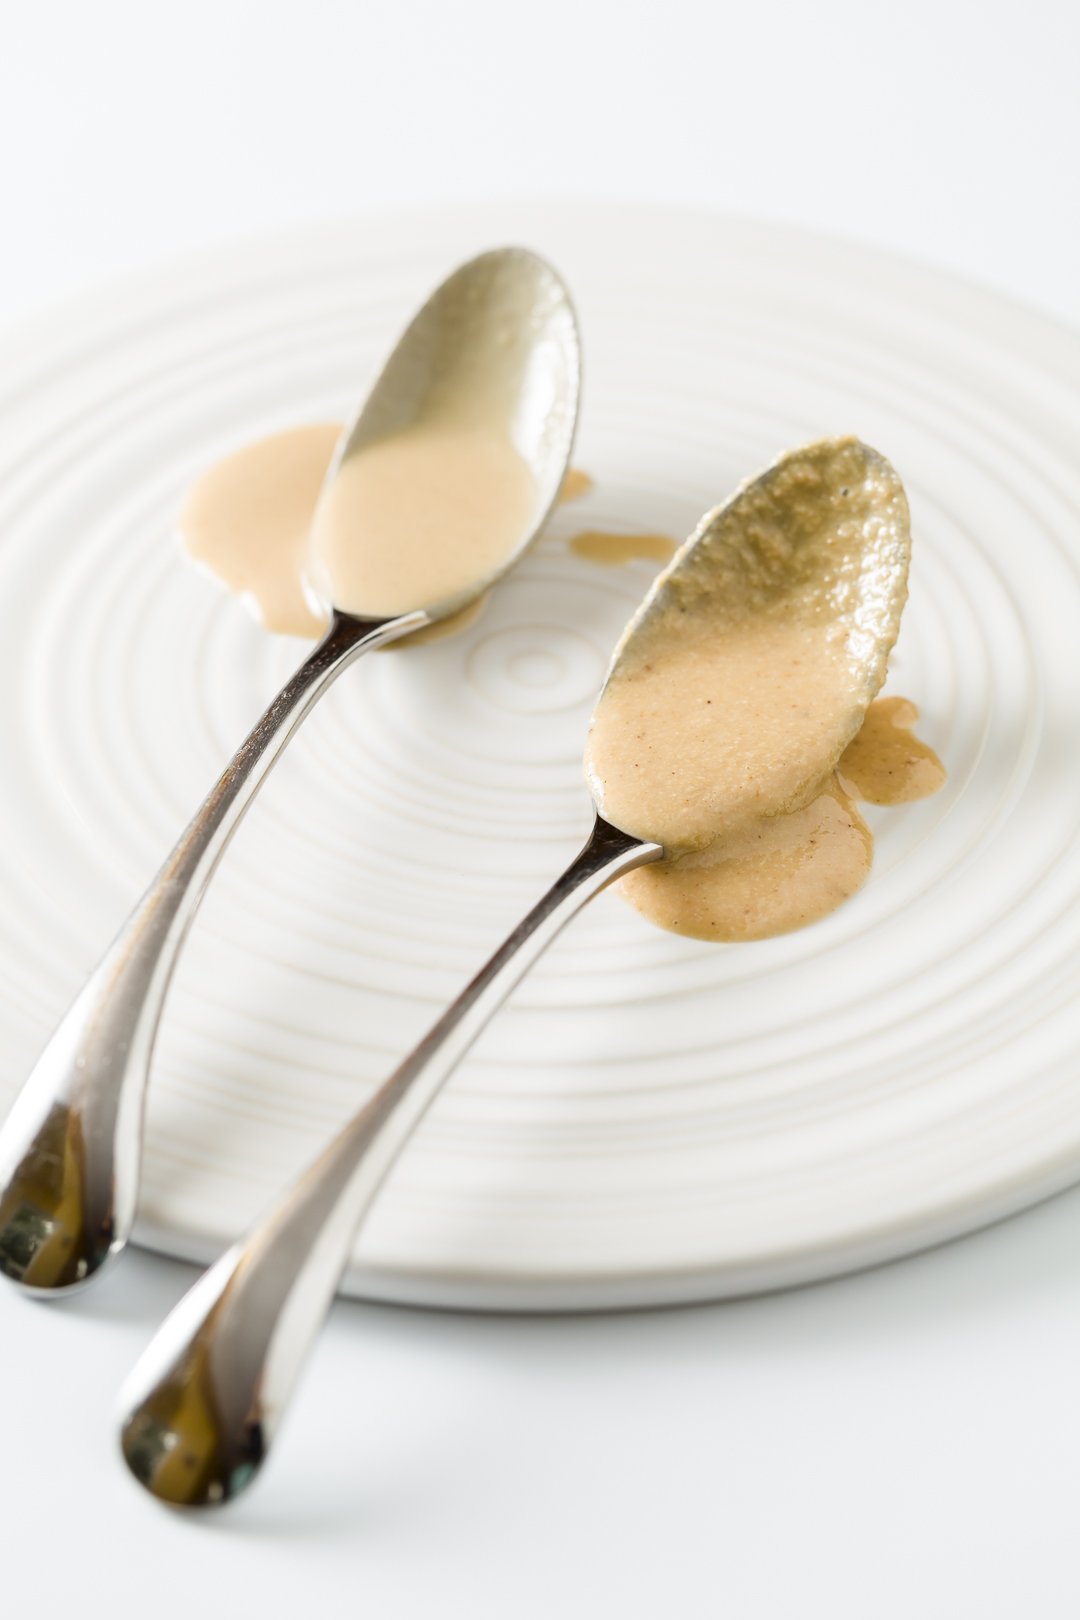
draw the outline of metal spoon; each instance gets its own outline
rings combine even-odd
[[[122,1451],[132,1473],[153,1495],[170,1504],[200,1506],[225,1502],[249,1485],[266,1458],[292,1391],[351,1253],[356,1230],[395,1161],[441,1087],[505,998],[569,920],[615,878],[664,855],[661,846],[620,830],[598,815],[586,846],[400,1066],[260,1222],[207,1272],[168,1317],[122,1391]],[[867,570],[865,588],[852,594],[859,635],[852,638],[851,661],[864,661],[870,687],[892,640],[906,586],[906,549],[891,543],[907,520],[898,518],[883,489],[880,513],[867,544],[878,565]],[[752,519],[754,493],[778,474],[774,467],[707,516],[653,587],[617,647],[606,686],[624,663],[637,659],[641,637],[652,637],[657,603],[681,589],[715,542],[731,556],[739,553],[741,513]]]
[[[534,538],[559,494],[573,442],[580,387],[580,347],[575,317],[564,283],[544,260],[518,247],[484,254],[462,266],[439,287],[405,331],[350,429],[342,436],[324,487],[324,498],[342,466],[368,443],[409,427],[433,401],[445,419],[459,397],[467,413],[479,383],[496,410],[532,473],[536,494],[532,519],[505,563],[447,601],[416,601],[415,610],[390,618],[360,618],[331,609],[329,630],[275,699],[234,756],[45,1048],[0,1133],[0,1271],[29,1290],[54,1295],[86,1283],[129,1239],[137,1202],[145,1090],[157,1026],[178,954],[210,877],[232,833],[292,734],[337,676],[359,656],[462,609],[512,566]]]

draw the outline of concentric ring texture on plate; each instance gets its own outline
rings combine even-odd
[[[854,901],[816,928],[752,946],[713,947],[656,932],[609,892],[566,932],[491,1026],[429,1115],[362,1232],[348,1291],[426,1303],[532,1308],[671,1302],[806,1280],[919,1247],[1020,1207],[1080,1176],[1080,1092],[1073,1007],[1080,936],[1080,762],[1074,714],[1080,610],[1080,340],[985,292],[841,243],[702,215],[611,207],[499,207],[388,218],[245,247],[124,288],[7,340],[0,375],[0,658],[2,662],[3,1102],[9,1100],[58,1017],[217,771],[304,649],[267,635],[179,555],[171,532],[184,486],[211,459],[263,431],[349,414],[414,305],[455,261],[499,241],[522,240],[553,257],[574,289],[584,330],[587,390],[577,460],[596,480],[585,502],[565,508],[473,627],[451,641],[369,657],[330,692],[267,785],[216,876],[179,968],[159,1040],[149,1110],[141,1236],[166,1251],[208,1258],[243,1227],[373,1088],[574,853],[590,822],[580,763],[587,719],[613,643],[650,580],[650,564],[600,569],[567,549],[578,527],[688,532],[700,514],[783,448],[822,434],[854,431],[891,456],[909,487],[916,540],[910,601],[888,688],[914,698],[951,780],[930,802],[871,815],[878,843],[872,880]]]

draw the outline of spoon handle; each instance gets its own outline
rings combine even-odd
[[[219,858],[265,776],[310,708],[349,663],[366,651],[428,621],[419,613],[388,621],[362,621],[336,614],[326,635],[282,689],[229,763],[59,1026],[37,1062],[0,1133],[0,1272],[36,1293],[57,1294],[84,1283],[129,1239],[138,1192],[144,1095],[155,1035],[168,986],[186,933]]]
[[[123,1397],[122,1449],[131,1472],[154,1496],[174,1504],[208,1505],[236,1496],[259,1470],[351,1253],[356,1230],[389,1171],[438,1091],[506,997],[573,915],[614,878],[661,855],[660,848],[622,833],[598,817],[584,849],[397,1069],[262,1220],[206,1273],[167,1319],[129,1379]]]

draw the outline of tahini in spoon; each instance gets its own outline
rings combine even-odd
[[[577,323],[565,287],[551,267],[527,250],[512,248],[484,254],[462,266],[439,287],[405,332],[333,458],[311,536],[311,585],[329,612],[328,631],[242,743],[48,1044],[0,1132],[0,1271],[33,1292],[54,1295],[86,1283],[130,1238],[138,1191],[145,1090],[157,1026],[180,948],[217,862],[261,783],[302,720],[339,674],[360,655],[462,610],[514,564],[539,530],[558,495],[572,447],[581,384]]]
[[[128,1467],[152,1495],[176,1505],[224,1503],[250,1484],[269,1452],[287,1402],[351,1253],[356,1229],[390,1169],[437,1093],[501,1003],[568,921],[618,876],[666,855],[658,833],[667,816],[679,832],[678,815],[648,802],[640,825],[630,795],[621,790],[618,827],[599,814],[584,849],[412,1052],[264,1218],[208,1271],[170,1315],[129,1379],[123,1394],[122,1448]],[[624,682],[639,683],[717,618],[725,635],[762,631],[783,661],[785,601],[800,629],[792,644],[797,665],[809,656],[815,671],[815,703],[826,719],[784,782],[806,792],[832,769],[881,683],[905,596],[909,543],[907,506],[899,479],[885,460],[856,440],[826,441],[785,458],[706,518],[653,587],[617,648],[590,730],[589,778],[603,810],[607,788],[596,768],[596,747],[622,701]],[[690,731],[673,739],[675,754],[693,738],[695,692],[686,692]],[[681,728],[669,705],[660,736]],[[776,689],[767,672],[758,693]]]

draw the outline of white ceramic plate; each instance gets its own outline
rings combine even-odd
[[[612,643],[651,577],[646,563],[606,570],[573,557],[566,541],[581,526],[688,531],[700,513],[783,448],[822,434],[853,430],[889,454],[908,483],[916,534],[911,597],[889,685],[922,705],[922,732],[948,762],[950,785],[928,803],[875,815],[876,867],[863,893],[824,924],[768,943],[716,948],[654,932],[613,894],[602,896],[554,946],[453,1079],[385,1189],[358,1245],[349,1292],[418,1302],[535,1308],[679,1301],[808,1280],[914,1249],[1017,1209],[1080,1176],[1080,1070],[1074,1002],[1080,934],[1080,761],[1075,714],[1080,636],[1080,339],[977,288],[831,240],[688,213],[582,206],[467,209],[385,219],[246,247],[119,290],[7,341],[0,366],[0,590],[2,875],[0,1049],[5,1100],[204,790],[303,648],[268,636],[176,552],[171,525],[190,476],[234,444],[289,423],[347,414],[414,305],[455,261],[494,243],[521,239],[552,256],[576,291],[585,339],[587,390],[577,461],[596,478],[594,494],[565,510],[470,632],[443,644],[369,657],[325,699],[265,790],[216,877],[176,979],[154,1064],[141,1239],[181,1256],[209,1257],[237,1233],[377,1083],[576,850],[590,820],[579,764],[586,723]]]

